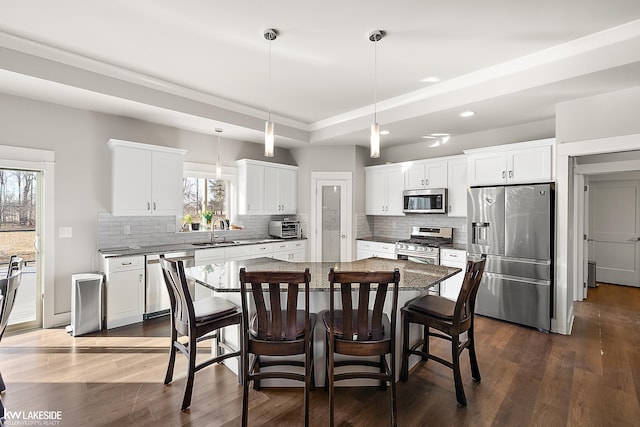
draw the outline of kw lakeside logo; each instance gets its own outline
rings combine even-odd
[[[16,426],[20,425],[24,426],[47,425],[60,425],[62,418],[62,411],[47,411],[43,410],[29,411],[13,411],[7,410],[5,413],[5,426]]]

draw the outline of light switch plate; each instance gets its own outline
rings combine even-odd
[[[131,234],[131,227],[128,223],[127,225],[124,225],[124,234],[127,235]]]
[[[72,227],[59,227],[59,237],[62,238],[71,238],[72,236]]]

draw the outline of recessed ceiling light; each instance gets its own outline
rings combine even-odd
[[[435,83],[440,81],[440,79],[438,77],[434,76],[431,76],[421,79],[422,82],[427,83]]]
[[[460,117],[466,118],[474,116],[477,113],[474,111],[464,111],[464,112],[459,113]]]
[[[423,135],[422,138],[425,139],[433,139],[437,138],[436,136],[432,135]]]
[[[390,131],[388,130],[381,130],[380,133],[380,135],[386,135],[390,134]]]
[[[433,134],[429,134],[433,137],[447,137],[451,135],[448,133],[431,133]]]

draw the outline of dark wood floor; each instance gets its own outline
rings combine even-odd
[[[399,426],[639,426],[640,420],[640,289],[609,285],[590,290],[588,301],[576,303],[576,315],[572,336],[548,334],[482,317],[477,318],[478,353],[482,383],[472,382],[467,355],[462,369],[469,406],[457,407],[450,370],[432,362],[418,365],[406,383],[398,383]],[[183,357],[178,360],[175,382],[169,386],[162,385],[167,360],[167,318],[88,336],[73,338],[60,329],[34,331],[5,337],[0,345],[0,367],[8,387],[2,398],[8,411],[62,410],[62,426],[93,426],[106,425],[129,426],[239,426],[242,393],[235,376],[223,366],[212,366],[196,375],[193,404],[187,413],[179,410],[183,393],[185,365]],[[337,389],[336,424],[342,426],[388,426],[387,393],[374,388],[351,387]],[[250,425],[299,426],[302,419],[302,390],[271,390],[250,393]],[[311,426],[328,426],[328,398],[324,389],[311,392]],[[434,347],[445,352],[444,346]]]

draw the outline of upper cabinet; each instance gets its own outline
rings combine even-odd
[[[465,156],[450,157],[447,163],[448,178],[447,181],[447,190],[448,204],[447,211],[449,216],[456,217],[467,217],[467,190],[468,186],[467,173],[467,160]]]
[[[465,151],[468,161],[468,182],[470,186],[505,184],[521,184],[553,181],[552,157],[555,139],[541,140]]]
[[[173,215],[181,216],[183,210],[182,199],[183,157],[185,150],[111,139],[108,144],[112,152],[112,204],[111,213],[116,216]]]
[[[380,166],[365,167],[366,181],[366,215],[387,215],[400,216],[404,215],[402,211],[403,204],[402,195],[404,188],[404,174],[401,165],[384,165]]]
[[[417,161],[408,163],[405,172],[405,180],[404,189],[409,190],[428,188],[447,188],[447,162],[440,160],[428,160],[426,161]]]
[[[297,210],[297,167],[260,161],[242,159],[237,161],[239,178],[238,189],[238,202],[239,214],[244,215],[279,214],[295,214]]]

